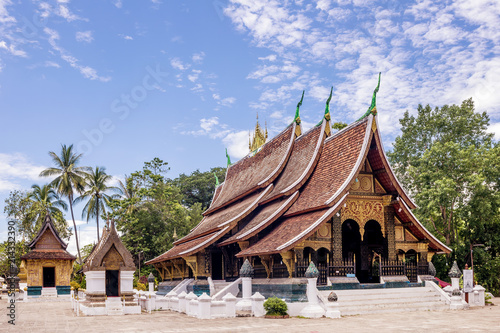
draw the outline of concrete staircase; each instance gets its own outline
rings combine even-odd
[[[227,282],[224,280],[213,280],[214,288],[214,294],[216,294],[227,286],[231,284],[231,282]]]
[[[122,302],[120,298],[121,297],[108,297],[105,303],[106,307],[107,315],[124,315],[123,306]]]
[[[449,309],[449,305],[442,301],[440,296],[434,289],[423,287],[414,287],[412,288],[391,288],[369,289],[334,290],[338,297],[339,310],[342,316],[392,312],[419,311],[423,310],[440,311]],[[332,290],[320,291],[321,297],[326,300]]]
[[[44,297],[48,297],[52,298],[53,297],[57,297],[57,291],[56,287],[43,287],[41,292],[41,296]]]

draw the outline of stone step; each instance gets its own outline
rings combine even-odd
[[[432,295],[416,297],[386,298],[379,299],[375,298],[360,299],[354,300],[349,300],[339,299],[338,302],[339,305],[344,305],[344,304],[348,305],[381,304],[405,303],[422,302],[440,302],[440,295]]]
[[[236,313],[236,317],[251,317],[252,315],[252,311],[250,310],[237,310]]]
[[[57,297],[57,289],[54,287],[45,287],[43,288],[42,289],[41,296],[44,297]]]
[[[107,315],[122,315],[124,314],[122,300],[118,297],[108,297],[105,303],[106,305],[106,309]]]
[[[338,295],[343,294],[395,294],[403,292],[405,293],[414,292],[426,292],[430,290],[429,288],[425,287],[409,287],[407,288],[387,288],[365,289],[355,289],[333,290],[323,290],[320,292],[326,292],[335,291]]]
[[[423,287],[413,287],[411,288],[394,288],[372,289],[338,290],[334,290],[338,297],[339,310],[342,316],[355,315],[373,313],[396,312],[429,310],[436,311],[450,309],[442,300],[440,295],[432,289]],[[331,291],[320,291],[321,296],[326,299]]]
[[[440,311],[449,310],[449,306],[441,302],[438,303],[434,302],[426,302],[422,303],[417,303],[395,304],[388,304],[385,306],[382,305],[366,307],[362,307],[358,306],[354,307],[339,307],[342,316],[346,316],[366,314],[388,313],[393,312],[399,312],[422,311]]]

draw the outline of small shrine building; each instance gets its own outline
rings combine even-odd
[[[67,245],[60,237],[54,226],[52,219],[48,211],[38,234],[29,245],[30,251],[21,257],[20,278],[20,285],[27,285],[28,296],[45,296],[70,295],[70,281],[73,263],[77,258],[66,251]]]
[[[320,271],[319,284],[326,284],[329,277],[355,277],[361,282],[379,282],[381,276],[406,275],[409,281],[416,282],[418,275],[427,275],[428,263],[433,254],[440,252],[448,253],[452,251],[427,230],[417,219],[412,212],[416,205],[404,190],[392,170],[382,145],[381,129],[377,118],[376,98],[377,86],[369,109],[360,119],[335,133],[331,132],[329,104],[331,95],[326,104],[324,116],[318,124],[304,133],[302,129],[298,104],[294,121],[280,133],[260,146],[254,144],[265,136],[257,122],[253,143],[249,145],[252,150],[245,158],[228,166],[225,181],[216,188],[213,199],[202,220],[188,235],[174,242],[174,247],[165,253],[147,262],[156,268],[164,280],[210,277],[215,280],[237,278],[244,259],[248,258],[254,268],[254,278],[274,278],[303,277],[310,261],[314,262]]]
[[[114,222],[115,221],[108,222],[103,229],[102,236],[89,255],[86,259],[83,267],[83,271],[86,277],[87,291],[87,295],[91,295],[98,292],[101,296],[116,297],[122,296],[125,292],[127,294],[133,291],[133,275],[136,268],[132,256],[123,244],[116,230]]]

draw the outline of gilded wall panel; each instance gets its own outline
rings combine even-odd
[[[341,219],[342,223],[347,220],[352,219],[359,223],[361,233],[364,229],[364,225],[370,220],[375,220],[380,224],[382,232],[385,236],[384,216],[384,212],[382,202],[378,200],[373,200],[353,198],[351,199],[347,199],[345,205],[341,210]]]

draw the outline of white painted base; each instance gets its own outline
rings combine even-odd
[[[325,311],[320,305],[316,304],[308,304],[300,313],[301,316],[308,318],[320,318],[324,316],[325,315]]]
[[[252,311],[252,303],[251,299],[242,299],[236,303],[236,311]]]
[[[330,318],[340,318],[341,316],[341,314],[339,310],[339,306],[338,303],[334,302],[330,302],[326,304],[327,310],[325,314],[325,317]]]
[[[141,308],[138,304],[137,306],[125,306],[123,310],[123,313],[126,314],[141,314]]]

